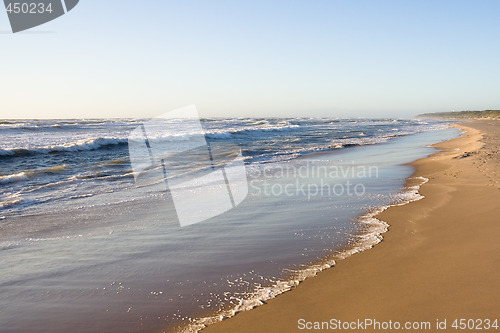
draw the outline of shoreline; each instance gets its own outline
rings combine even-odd
[[[380,232],[385,240],[372,249],[377,242],[368,247],[371,251],[355,251],[356,256],[346,255],[350,260],[336,262],[336,270],[322,269],[316,272],[314,278],[303,281],[297,286],[291,286],[292,292],[287,292],[277,297],[265,301],[265,306],[260,306],[249,311],[240,312],[231,318],[216,322],[204,328],[202,332],[244,332],[263,331],[284,332],[299,331],[297,323],[301,318],[308,322],[323,322],[335,318],[344,321],[365,318],[372,318],[381,321],[388,318],[387,312],[380,309],[392,308],[398,310],[400,306],[384,301],[391,297],[390,291],[386,296],[375,288],[364,296],[354,291],[358,282],[365,289],[377,280],[383,280],[384,271],[375,278],[364,279],[381,269],[373,257],[379,257],[381,252],[389,252],[389,258],[382,258],[382,267],[397,259],[401,269],[410,267],[412,262],[400,262],[402,256],[412,254],[424,241],[420,237],[414,220],[410,220],[416,213],[422,212],[421,205],[426,210],[432,210],[443,206],[451,198],[447,194],[453,191],[448,189],[451,185],[439,185],[435,173],[444,172],[446,161],[463,160],[476,154],[472,153],[484,145],[478,141],[483,137],[477,129],[471,128],[467,124],[485,123],[485,121],[478,121],[454,125],[467,131],[461,137],[433,145],[441,151],[411,163],[416,170],[406,181],[405,192],[410,191],[416,187],[421,195],[430,200],[421,200],[410,205],[398,203],[371,215],[379,220],[389,223],[390,233]],[[417,311],[410,316],[411,308],[401,311],[394,311],[391,321],[409,321],[412,317],[419,318],[428,311]],[[386,248],[404,245],[404,237],[412,240],[413,245],[403,246],[404,251],[400,253]],[[441,186],[445,196],[440,199],[438,194],[428,190],[436,186]],[[415,179],[430,179],[430,183],[415,186]],[[427,300],[419,297],[419,303],[424,309],[427,302],[433,303],[432,297]],[[378,296],[369,298],[370,306],[361,304],[370,293]],[[434,321],[444,314],[441,311],[428,321]],[[397,295],[407,296],[404,285]],[[422,261],[421,255],[416,255],[414,259],[418,262]],[[416,215],[415,220],[422,220],[425,215]],[[408,224],[403,226],[398,220],[407,220]],[[325,299],[325,294],[339,301]],[[432,271],[420,273],[428,277]],[[392,269],[396,272],[391,277],[397,276],[398,269]],[[420,281],[416,286],[428,283]],[[350,271],[350,266],[355,267],[355,271]],[[467,318],[474,318],[472,312]],[[322,263],[327,263],[328,259],[323,259]],[[360,296],[358,302],[352,300]],[[409,300],[402,303],[408,305]],[[428,289],[433,289],[431,283]],[[365,274],[357,275],[360,271]],[[342,279],[347,276],[349,280]],[[407,203],[419,200],[415,199]],[[349,305],[347,308],[345,299]]]
[[[400,198],[393,202],[374,207],[361,213],[354,218],[359,227],[356,233],[352,235],[353,239],[341,247],[322,257],[304,264],[298,269],[287,269],[290,273],[279,278],[275,284],[258,289],[240,304],[217,310],[206,312],[202,316],[190,321],[188,325],[179,325],[168,328],[163,332],[177,332],[190,333],[203,331],[206,327],[231,318],[240,313],[251,310],[266,303],[282,294],[292,290],[309,278],[314,277],[320,272],[336,265],[338,261],[346,259],[355,254],[368,250],[383,241],[383,236],[388,230],[389,224],[375,217],[390,207],[405,205],[423,198],[418,192],[419,187],[429,180],[422,177],[413,177],[411,173],[404,181],[401,189],[395,196]],[[329,151],[308,154],[297,159],[304,159],[309,157],[335,154],[337,151]],[[411,162],[399,164],[403,166],[409,166]]]
[[[254,295],[245,300],[239,305],[229,307],[221,311],[208,312],[194,320],[188,325],[175,326],[168,329],[164,332],[179,332],[188,333],[205,331],[206,327],[232,318],[239,313],[255,309],[282,294],[292,290],[309,278],[314,277],[321,272],[336,265],[340,261],[348,258],[355,254],[371,249],[376,245],[383,241],[383,236],[391,226],[384,221],[377,218],[379,214],[392,207],[405,205],[425,198],[419,194],[419,188],[429,180],[427,178],[414,176],[414,172],[407,177],[400,192],[396,193],[399,198],[394,202],[375,207],[362,213],[356,217],[356,223],[360,226],[358,232],[353,235],[353,241],[323,257],[305,264],[298,270],[289,270],[291,273],[279,279],[276,284],[257,290]],[[300,158],[306,158],[311,156],[335,154],[335,151],[307,154],[309,155]],[[400,165],[411,166],[412,162],[408,162]],[[432,152],[429,156],[437,152]]]
[[[406,199],[401,199],[393,203],[377,207],[362,214],[356,217],[357,223],[363,226],[355,236],[359,240],[346,245],[340,249],[335,251],[331,254],[308,263],[304,264],[304,268],[299,269],[280,279],[276,285],[265,287],[255,293],[255,297],[251,297],[239,306],[229,308],[225,310],[205,313],[205,316],[197,319],[187,326],[177,326],[163,332],[180,332],[185,333],[200,332],[204,332],[207,327],[232,318],[240,313],[252,310],[285,293],[291,291],[307,279],[315,277],[319,273],[335,266],[340,261],[348,258],[355,254],[369,250],[383,241],[383,236],[389,229],[390,225],[376,217],[391,207],[402,206],[424,198],[418,192],[419,188],[429,180],[425,178],[409,176],[406,183],[412,183],[413,185],[406,185],[400,195],[410,197]]]

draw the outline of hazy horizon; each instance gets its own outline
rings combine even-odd
[[[415,119],[418,115],[413,116],[415,117],[377,117],[375,116],[371,117],[355,116],[351,117],[321,116],[291,116],[275,117],[269,116],[265,117],[255,116],[240,116],[236,117],[228,116],[205,116],[201,118],[204,119],[204,118],[211,119],[224,119],[228,118],[243,119],[254,118],[277,119],[289,118],[292,119],[296,118],[331,119]],[[141,119],[147,119],[150,117],[93,117],[77,118],[73,117],[65,118],[10,118],[0,118],[0,120],[14,121],[33,120],[33,121],[40,120],[95,120],[124,120],[128,119],[132,120]],[[164,112],[171,111],[169,110]]]

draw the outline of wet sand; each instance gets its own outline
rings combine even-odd
[[[314,322],[329,322],[334,319],[344,322],[371,319],[380,322],[429,322],[432,328],[426,331],[436,331],[436,320],[446,321],[446,328],[438,331],[460,331],[451,327],[455,319],[498,319],[500,325],[500,303],[498,278],[500,274],[500,191],[499,170],[500,121],[490,120],[478,120],[457,125],[468,132],[461,137],[435,146],[443,151],[413,163],[416,169],[414,176],[426,177],[430,181],[421,187],[420,192],[425,198],[407,205],[391,207],[377,217],[391,224],[389,232],[385,233],[383,242],[371,249],[338,262],[334,268],[326,270],[302,283],[296,288],[250,311],[242,312],[231,318],[207,327],[203,332],[304,332],[306,324],[314,326]],[[356,328],[341,331],[361,332],[384,332],[390,329]],[[496,333],[500,329],[481,330]]]

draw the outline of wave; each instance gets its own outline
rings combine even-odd
[[[301,126],[292,124],[285,122],[280,122],[276,124],[262,123],[258,123],[266,126],[251,126],[229,127],[214,129],[207,128],[204,133],[207,138],[220,139],[228,139],[235,135],[247,135],[258,134],[268,132],[283,132],[295,130]],[[195,136],[201,135],[201,133],[197,131],[193,132],[185,131],[187,132],[177,131],[173,132],[171,125],[165,127],[165,131],[162,131],[160,124],[155,124],[152,131],[148,134],[149,140],[168,141],[180,141],[187,140]],[[138,137],[133,132],[131,138],[135,140],[143,140],[142,133],[141,131]]]
[[[23,200],[23,198],[17,197],[13,197],[4,201],[0,201],[0,208],[4,209],[9,208],[18,204],[22,202]]]
[[[0,184],[7,184],[19,182],[26,181],[37,176],[45,174],[50,174],[59,173],[64,171],[69,167],[65,164],[41,169],[28,170],[8,175],[0,176]]]
[[[278,132],[291,131],[295,129],[302,127],[300,126],[295,124],[291,124],[287,122],[281,122],[275,125],[268,125],[261,127],[246,127],[237,129],[233,129],[231,132],[232,134],[243,133],[259,133],[273,131]]]
[[[114,174],[107,172],[87,172],[75,175],[69,178],[69,180],[117,180],[125,178],[129,178],[133,179],[133,171],[131,170],[124,170],[123,173],[119,174]]]
[[[110,138],[104,138],[100,137],[98,138],[94,138],[81,140],[61,145],[56,145],[32,148],[16,148],[0,149],[0,157],[4,157],[27,156],[37,154],[45,154],[61,152],[71,152],[88,151],[97,150],[103,148],[109,148],[110,146],[125,145],[128,143],[128,139]]]
[[[0,177],[0,184],[6,184],[18,182],[28,180],[28,177],[26,173],[25,172],[21,172],[19,173],[9,175],[1,176]]]
[[[371,137],[346,137],[317,145],[309,146],[291,145],[283,146],[277,149],[274,149],[270,147],[261,147],[257,149],[243,149],[244,156],[258,162],[263,163],[272,163],[283,162],[297,158],[299,158],[311,156],[317,153],[322,153],[347,148],[385,143],[386,142],[393,138],[407,135],[413,133],[397,133],[390,135],[382,135]],[[273,157],[269,160],[267,159]]]

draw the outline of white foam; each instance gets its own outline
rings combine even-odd
[[[65,144],[57,145],[52,145],[39,147],[29,148],[12,148],[0,149],[0,156],[11,156],[33,152],[31,153],[37,153],[46,154],[54,152],[60,152],[67,151],[72,152],[83,151],[87,151],[99,149],[100,147],[112,145],[124,144],[128,141],[126,139],[112,138],[107,138],[99,137],[97,138],[84,139],[74,142],[70,142]]]
[[[424,198],[418,191],[420,187],[429,180],[423,177],[414,177],[410,179],[417,179],[422,180],[420,184],[413,186],[407,187],[404,192],[397,195],[396,201],[392,204],[376,208],[360,217],[358,221],[366,226],[364,233],[355,236],[357,241],[355,245],[336,253],[332,256],[326,259],[323,263],[312,265],[300,270],[292,271],[292,278],[288,280],[278,281],[269,287],[261,287],[244,298],[231,298],[238,302],[233,308],[221,312],[215,315],[192,320],[190,324],[181,332],[186,333],[193,333],[198,332],[209,325],[223,320],[232,317],[239,312],[250,310],[265,303],[264,302],[292,289],[306,279],[315,276],[320,272],[335,265],[336,261],[348,258],[352,255],[369,249],[379,243],[383,240],[382,234],[388,231],[389,225],[385,222],[376,218],[376,216],[388,208],[394,206],[400,206]]]
[[[0,184],[6,184],[18,182],[28,180],[28,176],[25,172],[22,172],[10,175],[0,176]]]
[[[66,164],[56,166],[40,169],[27,170],[17,173],[8,175],[0,176],[0,184],[7,184],[19,182],[26,181],[31,178],[43,174],[47,174],[61,172],[68,168]]]

